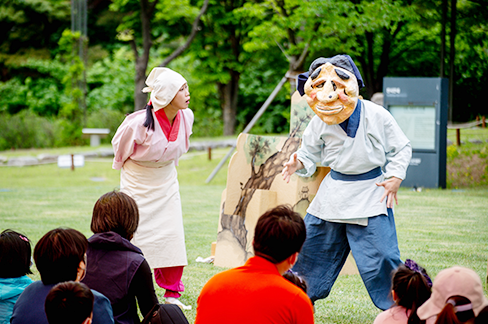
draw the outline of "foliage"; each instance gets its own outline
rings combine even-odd
[[[51,59],[57,52],[57,43],[63,30],[69,26],[70,16],[70,2],[65,0],[10,0],[0,2],[0,29],[2,32],[0,35],[0,68],[2,71],[0,78],[4,82],[16,76],[20,76],[21,81],[30,74],[28,69],[23,68],[20,63],[32,59],[42,60]]]
[[[104,110],[113,110],[125,113],[129,113],[133,111],[133,102],[134,80],[133,72],[134,56],[127,47],[121,47],[115,50],[112,54],[94,63],[89,69],[87,75],[88,92],[87,99],[87,105],[88,113]]]
[[[31,75],[23,79],[21,76],[13,78],[5,82],[0,82],[0,112],[6,112],[10,114],[14,114],[24,109],[29,109],[41,116],[56,116],[61,108],[62,104],[67,100],[63,92],[64,88],[61,81],[66,72],[66,68],[61,62],[57,61],[36,59],[33,58],[19,63],[15,68],[29,70]]]
[[[478,115],[488,115],[488,106],[482,103],[485,101],[484,94],[488,93],[488,6],[486,1],[458,1],[458,12],[456,46],[455,73],[455,84],[453,100],[453,118],[458,121],[469,121],[474,119]]]
[[[347,0],[329,1],[265,0],[212,0],[207,13],[202,19],[201,28],[189,51],[168,66],[182,73],[189,82],[192,99],[190,106],[195,113],[194,136],[214,136],[223,134],[224,85],[238,82],[235,96],[235,131],[242,131],[262,105],[291,64],[302,53],[308,53],[301,68],[305,70],[315,57],[347,53],[356,61],[369,88],[361,94],[368,99],[372,92],[382,88],[382,76],[415,76],[438,77],[440,64],[441,0]],[[0,38],[0,113],[11,117],[25,109],[48,120],[57,119],[56,126],[65,131],[57,145],[66,144],[69,136],[74,136],[70,143],[81,143],[79,118],[75,103],[80,92],[74,88],[72,80],[78,78],[83,71],[80,63],[70,66],[70,48],[61,46],[72,37],[61,32],[69,27],[70,11],[69,2],[65,0],[11,0],[0,3],[0,27],[4,32]],[[95,116],[117,116],[133,111],[135,56],[129,42],[122,42],[116,38],[134,40],[139,49],[141,42],[140,0],[117,0],[94,3],[90,8],[88,19],[90,42],[87,76],[87,121],[94,121]],[[457,24],[454,101],[453,110],[455,122],[472,120],[478,115],[488,115],[488,106],[483,104],[483,96],[488,90],[488,8],[485,1],[457,1]],[[182,43],[203,0],[169,1],[171,0],[147,1],[156,7],[151,22],[152,48],[148,67],[158,66],[164,58]],[[288,84],[280,92],[251,132],[257,134],[288,133],[290,88]],[[112,128],[108,118],[102,122]],[[448,46],[450,27],[447,25]]]
[[[242,50],[242,46],[248,36],[248,31],[253,23],[249,18],[245,19],[238,15],[237,8],[240,8],[246,2],[242,0],[212,0],[206,15],[202,20],[202,28],[192,45],[192,53],[200,62],[199,68],[203,78],[208,82],[229,83],[231,78],[229,71],[243,72],[249,67],[247,63],[252,56],[248,53]]]
[[[266,60],[264,55],[253,58],[252,63],[253,68],[248,70],[242,75],[239,86],[239,95],[237,121],[239,122],[237,129],[239,133],[243,128],[247,126],[257,112],[270,95],[281,79],[285,74],[287,70],[287,66],[281,52],[275,47],[267,50],[267,58],[275,57],[275,60]],[[289,133],[290,100],[290,84],[286,82],[273,101],[249,133],[256,134]]]
[[[156,10],[154,16],[151,21],[152,31],[152,35],[154,39],[154,44],[157,49],[161,46],[166,47],[176,38],[180,37],[183,33],[188,33],[191,22],[198,12],[198,7],[193,6],[189,0],[179,1],[162,0],[160,1],[153,1],[147,2],[151,5],[156,5]],[[139,47],[142,45],[142,30],[140,16],[140,0],[115,0],[110,5],[110,11],[117,14],[122,14],[122,18],[117,28],[117,39],[121,41],[135,40]]]
[[[461,146],[451,145],[447,146],[447,188],[488,187],[488,129],[484,129],[479,127],[474,127],[473,129],[461,129]],[[452,134],[448,134],[448,137],[455,139],[454,130],[452,130]]]
[[[13,148],[50,147],[54,147],[58,144],[59,128],[55,122],[46,118],[40,117],[28,110],[24,110],[19,113],[12,116],[3,112],[0,116],[0,150],[5,150]]]
[[[256,22],[250,26],[249,38],[244,45],[244,49],[249,52],[261,51],[266,52],[273,48],[279,48],[289,64],[292,71],[305,69],[303,62],[297,62],[301,53],[308,54],[307,48],[328,48],[327,43],[332,40],[340,34],[345,35],[348,31],[347,27],[351,22],[347,24],[342,23],[347,18],[346,12],[353,11],[354,5],[347,1],[321,1],[305,2],[297,0],[267,0],[263,1],[247,1],[244,6],[237,10],[239,14]]]
[[[78,54],[80,46],[83,51],[86,43],[79,32],[73,32],[69,30],[64,30],[58,44],[60,49],[61,59],[68,67],[67,73],[65,75],[62,80],[66,94],[71,100],[63,106],[60,112],[60,116],[70,120],[81,125],[81,117],[83,112],[85,89],[84,78],[85,66]]]

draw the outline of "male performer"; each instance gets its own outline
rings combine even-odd
[[[315,172],[317,163],[330,167],[331,171],[322,182],[316,196],[308,208],[306,217],[307,239],[293,269],[305,278],[309,285],[308,293],[312,302],[327,297],[351,249],[364,283],[375,306],[384,310],[390,307],[391,272],[401,263],[393,214],[393,200],[397,201],[397,192],[406,172],[411,156],[411,144],[387,109],[359,97],[359,88],[364,86],[362,78],[355,64],[348,55],[338,55],[331,58],[318,58],[311,65],[308,73],[301,74],[298,79],[298,89],[316,114],[312,119],[304,132],[301,147],[284,166],[282,173],[284,180],[288,182],[293,173],[303,176],[310,176]]]

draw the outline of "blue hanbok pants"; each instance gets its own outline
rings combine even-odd
[[[351,250],[362,279],[373,302],[379,308],[384,310],[392,306],[391,292],[391,280],[392,272],[402,263],[398,246],[395,224],[392,210],[388,208],[388,216],[384,215],[369,218],[367,227],[353,224],[328,222],[307,213],[305,220],[307,237],[293,270],[305,278],[309,286],[308,294],[313,302],[327,297],[339,273],[343,266]]]

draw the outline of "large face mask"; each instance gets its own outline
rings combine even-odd
[[[358,100],[359,90],[358,82],[354,74],[342,68],[333,65],[329,63],[325,63],[315,69],[306,82],[304,87],[305,93],[305,97],[309,105],[312,109],[326,124],[331,125],[339,124],[346,120],[354,111]]]

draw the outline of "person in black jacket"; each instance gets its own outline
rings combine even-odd
[[[113,310],[115,323],[127,324],[140,323],[140,319],[137,312],[136,298],[142,315],[147,314],[158,301],[154,287],[151,270],[140,249],[129,242],[138,227],[139,213],[136,201],[123,192],[114,191],[105,194],[99,198],[94,207],[91,224],[91,229],[94,235],[88,239],[89,244],[87,252],[87,273],[82,282],[91,288],[102,292],[111,302]]]

